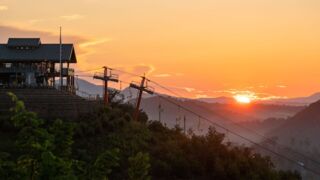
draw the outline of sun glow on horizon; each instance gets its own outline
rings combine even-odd
[[[233,96],[235,100],[239,103],[243,104],[247,104],[251,103],[252,99],[247,95],[236,95],[234,96]]]

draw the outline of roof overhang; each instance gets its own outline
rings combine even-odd
[[[7,44],[0,44],[0,62],[3,63],[24,62],[41,62],[45,61],[58,63],[59,61],[60,63],[60,44],[41,44],[38,48],[32,49],[27,49],[9,48],[8,49]],[[76,53],[75,52],[74,45],[72,44],[62,44],[62,57],[61,61],[64,63],[77,63]]]

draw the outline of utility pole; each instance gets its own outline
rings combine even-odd
[[[183,124],[184,122],[184,134],[186,134],[186,116],[184,114]]]
[[[95,73],[93,78],[96,79],[102,80],[104,83],[104,101],[105,105],[108,105],[109,103],[108,85],[108,81],[117,82],[119,82],[118,77],[118,75],[116,74],[112,74],[112,69],[105,66],[102,68],[104,68],[104,72],[103,74],[99,73]],[[110,74],[107,73],[110,71]]]
[[[143,92],[145,92],[149,94],[153,94],[154,93],[153,90],[151,90],[148,86],[146,82],[148,81],[145,76],[140,77],[142,78],[140,85],[138,85],[134,83],[130,83],[130,87],[134,88],[138,90],[139,90],[138,95],[138,100],[137,98],[135,113],[134,111],[133,117],[135,121],[138,121],[139,111],[141,101]]]
[[[164,110],[162,107],[161,103],[159,103],[158,107],[159,117],[159,121],[161,124],[161,114]]]
[[[104,84],[104,101],[107,106],[109,102],[108,98],[109,100],[108,96],[109,98],[108,91],[108,80],[110,80],[106,77],[108,77],[108,68],[106,67],[104,67],[104,79],[105,77]]]

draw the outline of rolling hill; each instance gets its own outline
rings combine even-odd
[[[278,127],[267,133],[267,136],[274,140],[277,144],[281,144],[283,146],[275,146],[275,143],[271,143],[267,141],[262,141],[263,144],[278,153],[283,154],[299,163],[300,166],[295,166],[290,162],[285,161],[277,157],[267,153],[266,155],[270,156],[275,164],[282,169],[286,169],[297,170],[301,173],[304,179],[319,179],[320,177],[315,174],[305,171],[301,166],[306,166],[314,170],[320,170],[320,143],[319,139],[320,135],[320,101],[316,102],[311,104],[307,107],[299,112],[294,116],[286,120]]]
[[[277,127],[283,123],[283,121],[275,121],[278,119],[284,119],[293,116],[305,107],[299,106],[294,106],[266,104],[257,103],[249,105],[240,105],[234,102],[233,98],[225,97],[213,99],[190,99],[170,98],[176,103],[191,110],[211,119],[212,120],[220,124],[251,136],[252,135],[237,126],[233,126],[236,123],[253,128],[260,133],[264,133]],[[203,120],[199,124],[199,117],[193,114],[184,111],[180,108],[165,101],[155,96],[144,94],[141,107],[147,114],[151,120],[159,120],[159,103],[164,111],[160,114],[161,118],[161,121],[170,127],[174,127],[176,124],[183,128],[183,118],[186,117],[186,129],[192,129],[198,133],[205,133],[207,129],[211,124]],[[78,88],[92,94],[102,94],[103,88],[81,79],[78,83]],[[130,88],[126,88],[120,92],[124,96],[124,100],[134,104],[137,96],[137,90]],[[269,121],[265,123],[261,123],[263,120],[273,118],[273,121]],[[266,129],[266,123],[268,126]]]
[[[187,99],[182,100],[177,98],[170,98],[170,100],[181,106],[196,112],[202,116],[208,118],[213,122],[251,138],[257,141],[261,141],[261,137],[258,137],[253,133],[241,127],[253,128],[257,132],[263,134],[281,125],[288,116],[292,116],[304,107],[297,107],[273,105],[254,104],[249,106],[242,106],[235,104],[208,103]],[[214,125],[207,121],[192,113],[188,112],[177,106],[158,97],[151,97],[142,99],[141,107],[147,114],[151,120],[159,120],[159,113],[161,122],[165,124],[169,127],[173,127],[177,125],[182,128],[184,127],[183,121],[186,116],[186,130],[191,129],[197,134],[205,134],[209,126]],[[223,129],[216,127],[218,131],[226,134],[231,142],[244,143],[244,141],[231,135]],[[161,112],[159,112],[159,105],[161,105]],[[264,122],[265,118],[269,121]]]
[[[310,144],[310,146],[318,147],[320,146],[320,142],[318,139],[320,136],[320,101],[311,104],[291,118],[288,119],[285,123],[275,130],[269,133],[269,136],[273,136],[278,138],[282,142],[293,146],[298,145],[296,146],[305,150],[306,148],[300,145]]]

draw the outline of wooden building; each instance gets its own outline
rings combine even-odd
[[[0,44],[0,88],[10,88],[14,87],[16,88],[39,87],[60,87],[63,89],[73,92],[75,91],[74,84],[74,70],[69,65],[77,62],[76,56],[73,44],[52,44],[43,44],[39,38],[9,38],[7,44]],[[60,75],[60,46],[61,48],[61,61],[63,65],[62,74],[64,84],[61,87],[60,84],[56,84],[56,80]]]

